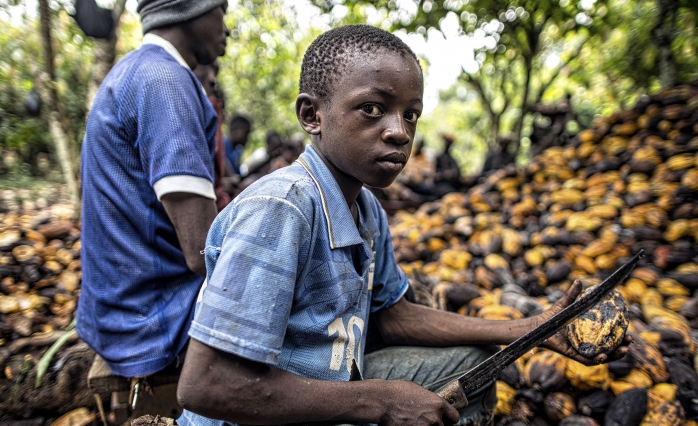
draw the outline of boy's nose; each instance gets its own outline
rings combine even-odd
[[[406,144],[410,142],[410,138],[406,128],[404,120],[402,116],[398,115],[389,119],[388,125],[382,134],[382,139],[387,142],[396,143],[394,144],[402,145]]]

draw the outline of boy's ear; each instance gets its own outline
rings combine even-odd
[[[296,103],[296,115],[301,126],[309,135],[319,135],[321,128],[321,117],[319,113],[319,99],[316,97],[302,92],[297,98]]]

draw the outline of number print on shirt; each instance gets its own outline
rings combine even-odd
[[[361,352],[361,340],[364,327],[364,320],[356,316],[352,316],[349,321],[346,329],[345,327],[342,318],[338,318],[331,323],[328,327],[328,337],[337,334],[337,338],[333,342],[330,364],[330,370],[339,371],[341,367],[343,359],[347,359],[347,370],[351,373],[351,361],[354,357],[354,353],[358,339],[359,350],[359,355]],[[354,327],[358,328],[359,332],[358,337],[354,334]],[[360,365],[360,359],[357,358],[357,364]]]

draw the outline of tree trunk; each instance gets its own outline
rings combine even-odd
[[[657,0],[658,16],[657,24],[652,30],[653,41],[659,52],[659,78],[662,89],[672,87],[677,81],[677,68],[675,58],[672,51],[672,46],[675,34],[676,21],[678,13],[678,2],[673,0]]]
[[[521,112],[515,123],[513,133],[514,143],[517,147],[517,151],[521,140],[521,135],[523,128],[523,123],[526,116],[530,111],[530,104],[528,98],[529,98],[531,81],[533,54],[524,54],[524,59],[525,73],[523,97],[521,105]]]
[[[114,31],[111,37],[107,39],[96,39],[94,53],[95,58],[89,83],[86,101],[86,111],[89,112],[91,108],[98,89],[104,79],[113,66],[116,56],[116,47],[118,39],[117,35],[120,19],[123,13],[125,6],[127,0],[117,0],[112,11],[115,26]]]
[[[52,46],[51,29],[51,13],[49,7],[48,0],[39,0],[38,4],[40,20],[41,34],[44,68],[39,79],[39,89],[45,102],[50,134],[55,145],[58,158],[68,189],[71,202],[78,213],[80,208],[80,196],[73,165],[70,158],[69,139],[61,124],[61,116],[58,106],[58,96],[55,88],[56,82],[56,76],[54,64],[54,54]]]

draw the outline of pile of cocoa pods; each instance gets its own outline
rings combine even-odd
[[[606,365],[587,367],[544,349],[525,356],[503,373],[498,382],[497,424],[505,425],[695,425],[698,418],[698,378],[695,361],[698,330],[698,195],[698,85],[680,85],[651,97],[642,97],[633,109],[620,111],[595,122],[563,146],[549,148],[524,168],[509,167],[495,172],[464,193],[454,193],[420,207],[415,213],[397,212],[390,221],[397,261],[410,279],[418,302],[448,311],[495,320],[513,319],[536,315],[560,298],[576,278],[588,286],[597,284],[642,248],[646,254],[629,280],[618,288],[628,304],[629,330],[635,340],[627,357]]]

